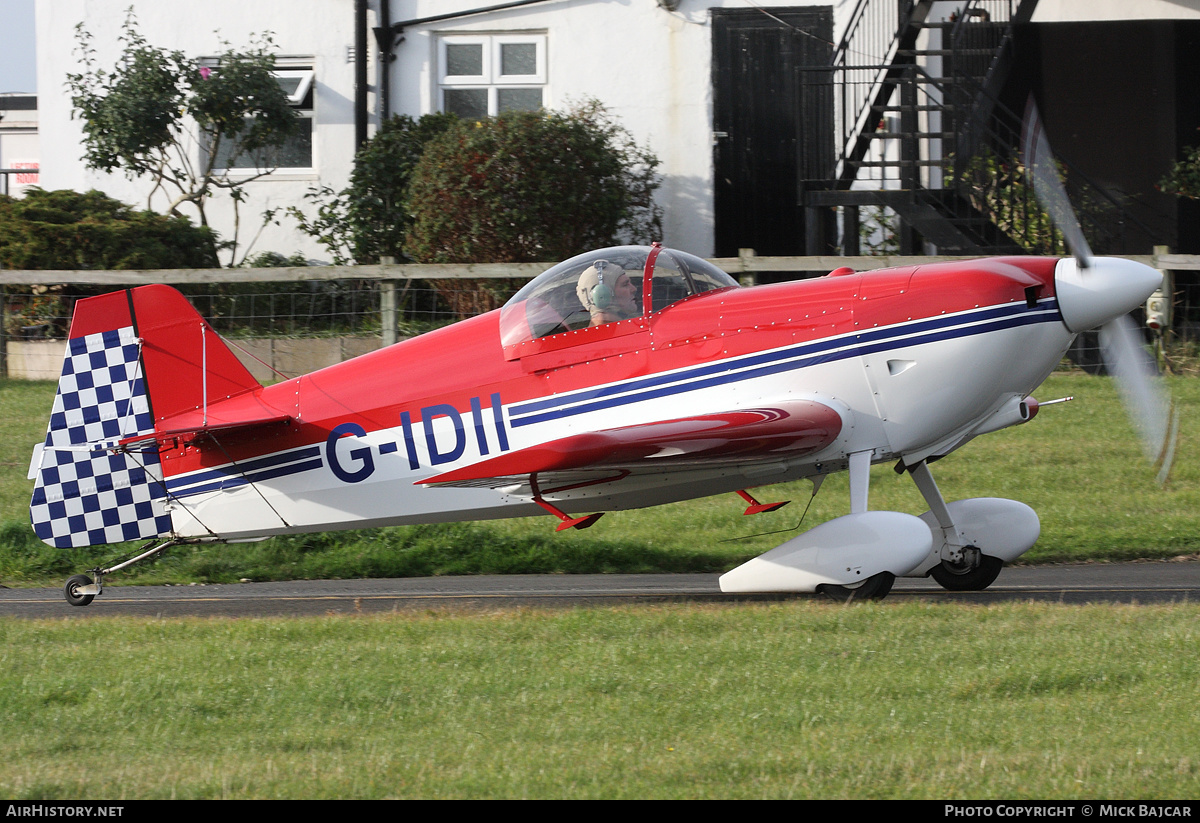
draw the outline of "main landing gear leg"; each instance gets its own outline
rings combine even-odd
[[[929,573],[940,586],[951,591],[981,591],[993,583],[1003,567],[1003,561],[998,558],[983,554],[979,548],[962,539],[944,500],[925,461],[921,461],[907,469],[927,503],[941,530],[941,561],[930,569]],[[939,541],[935,538],[935,548]]]
[[[863,600],[881,600],[890,592],[896,576],[890,572],[885,571],[874,575],[859,583],[851,585],[820,584],[816,590],[834,600],[841,602],[851,602]],[[860,514],[868,511],[870,471],[872,451],[852,453],[849,457],[850,509],[852,514]]]

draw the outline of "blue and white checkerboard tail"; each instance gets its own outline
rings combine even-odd
[[[35,452],[30,476],[36,481],[30,509],[33,530],[45,542],[56,547],[69,548],[169,536],[173,531],[158,454],[154,447],[143,451],[116,449],[120,441],[155,431],[142,370],[141,343],[132,324],[70,338],[45,440]],[[128,313],[110,325],[130,322]]]

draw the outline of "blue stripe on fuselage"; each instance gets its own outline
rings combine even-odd
[[[509,411],[509,423],[515,428],[756,378],[901,347],[978,335],[1021,326],[1062,320],[1055,299],[1047,298],[1033,308],[1020,304],[1008,304],[957,315],[927,319],[828,339],[723,361],[700,367],[514,405]]]
[[[237,464],[232,464],[213,470],[203,471],[170,479],[166,483],[169,496],[182,497],[235,487],[256,481],[275,478],[319,468],[323,465],[319,446],[313,446],[271,455]]]

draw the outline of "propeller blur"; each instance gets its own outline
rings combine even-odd
[[[1059,228],[1074,257],[1074,268],[1063,264],[1057,283],[1060,307],[1066,327],[1077,333],[1099,327],[1102,356],[1109,372],[1113,375],[1123,402],[1140,436],[1146,456],[1159,467],[1159,483],[1167,480],[1173,460],[1179,420],[1168,390],[1139,340],[1139,333],[1129,316],[1130,309],[1141,304],[1136,300],[1152,283],[1155,290],[1162,277],[1157,271],[1125,259],[1094,258],[1058,174],[1036,103],[1031,96],[1027,104],[1022,138],[1026,167],[1036,195]]]

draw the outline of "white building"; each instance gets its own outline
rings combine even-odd
[[[36,96],[23,94],[0,94],[0,170],[4,170],[0,183],[0,193],[20,197],[27,186],[40,184],[39,175],[39,153],[38,114]]]
[[[251,184],[242,222],[270,208],[304,205],[303,195],[314,186],[344,187],[358,140],[388,114],[420,115],[441,110],[493,113],[503,107],[565,108],[574,100],[595,98],[663,162],[664,242],[707,257],[742,245],[778,254],[744,227],[722,232],[722,208],[754,227],[777,219],[800,221],[794,167],[773,171],[766,161],[799,153],[794,132],[773,144],[766,129],[754,125],[754,140],[725,126],[726,110],[753,97],[767,123],[788,93],[786,64],[771,51],[780,43],[809,55],[795,59],[818,62],[833,50],[858,3],[853,0],[524,0],[290,0],[286,3],[215,0],[197,4],[168,0],[37,0],[37,24],[41,178],[43,188],[99,189],[132,204],[145,205],[150,181],[100,173],[84,168],[80,122],[74,118],[65,75],[79,69],[74,32],[77,24],[92,35],[100,66],[116,60],[127,7],[134,9],[140,31],[151,45],[184,51],[199,60],[216,55],[226,43],[245,46],[253,33],[272,31],[283,68],[312,88],[295,101],[311,124],[311,145],[301,148],[296,164]],[[1200,19],[1197,0],[1142,0],[1136,3],[1092,0],[1042,0],[1034,20]],[[323,250],[286,221],[265,228],[254,249],[323,258]],[[728,146],[740,140],[733,166],[758,163],[760,183],[720,193],[732,176],[722,168]],[[966,2],[937,2],[929,12],[929,20],[947,19]],[[209,220],[224,236],[230,233],[231,215],[213,204]],[[792,123],[789,128],[812,131],[811,125]],[[725,86],[731,75],[742,85]]]
[[[743,1],[683,2],[672,12],[653,0],[551,0],[498,11],[454,17],[456,13],[496,4],[469,0],[371,0],[365,3],[367,27],[379,28],[385,10],[393,23],[440,16],[444,19],[406,25],[396,39],[388,81],[390,100],[381,99],[382,69],[375,33],[370,31],[367,108],[371,130],[383,112],[418,116],[450,105],[471,106],[482,95],[490,111],[507,103],[559,108],[589,96],[601,100],[642,143],[649,145],[662,161],[665,178],[661,199],[666,212],[665,241],[687,249],[711,253],[712,216],[706,193],[712,186],[712,147],[709,7],[747,7]],[[315,79],[308,115],[313,119],[311,166],[281,170],[254,185],[248,214],[279,206],[299,205],[310,186],[344,187],[355,151],[355,55],[356,3],[352,0],[293,0],[287,3],[212,0],[203,4],[117,0],[38,0],[38,77],[42,126],[43,188],[100,189],[131,204],[144,204],[149,182],[98,173],[83,166],[79,120],[73,120],[64,76],[80,67],[73,53],[77,23],[92,34],[100,65],[116,59],[126,7],[133,6],[140,30],[149,43],[203,57],[216,55],[224,40],[238,47],[254,32],[272,31],[285,65],[312,69]],[[319,259],[323,252],[287,224],[267,227],[255,248],[286,253],[299,249]],[[530,73],[510,76],[500,61],[505,52],[532,63],[510,70]],[[215,211],[211,223],[224,234],[226,221]],[[456,68],[455,55],[462,55],[467,68]]]

